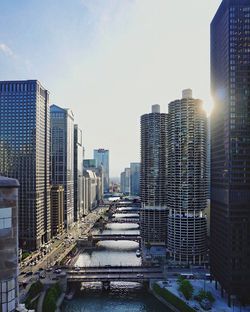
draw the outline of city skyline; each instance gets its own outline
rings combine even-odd
[[[124,2],[110,1],[91,1],[77,0],[70,4],[65,1],[55,1],[48,3],[22,1],[22,5],[16,1],[1,3],[0,8],[3,16],[0,22],[0,59],[1,69],[0,80],[37,79],[50,91],[51,102],[72,109],[76,115],[76,121],[83,131],[84,144],[86,151],[86,158],[91,158],[91,151],[97,146],[102,146],[110,150],[111,176],[117,177],[126,165],[128,159],[132,162],[139,161],[139,131],[138,124],[139,116],[149,109],[152,104],[159,103],[166,112],[168,101],[179,96],[179,89],[190,88],[196,90],[195,98],[204,99],[205,104],[210,100],[209,67],[209,24],[221,0],[212,1],[203,1],[193,0],[186,3],[159,0],[155,6],[151,1],[128,1]],[[38,11],[39,19],[34,18]],[[93,124],[93,115],[95,119],[95,128]],[[177,24],[175,16],[179,16]],[[189,47],[183,51],[183,46]],[[161,38],[166,38],[164,43]],[[177,74],[181,71],[182,75]]]

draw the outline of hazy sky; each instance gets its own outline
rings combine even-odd
[[[140,160],[140,115],[149,112],[153,103],[161,104],[162,111],[167,111],[167,103],[181,96],[181,89],[192,88],[194,97],[203,99],[207,108],[211,104],[209,87],[209,24],[221,1],[217,0],[10,0],[0,0],[0,80],[29,79],[38,79],[51,92],[50,102],[60,106],[71,108],[75,115],[75,120],[83,130],[86,158],[92,158],[94,148],[104,147],[110,149],[110,164],[111,176],[118,176],[129,163]]]

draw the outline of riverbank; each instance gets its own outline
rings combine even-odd
[[[194,312],[196,311],[187,305],[187,304],[172,293],[164,288],[163,288],[157,283],[152,283],[154,284],[150,284],[150,292],[160,301],[166,306],[173,312]]]

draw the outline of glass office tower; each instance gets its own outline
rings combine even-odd
[[[83,188],[82,184],[83,176],[83,154],[82,135],[82,131],[79,127],[79,126],[75,124],[74,127],[74,222],[78,221],[82,218],[83,214],[83,197],[82,199],[83,194],[82,190]]]
[[[66,228],[70,227],[74,220],[74,116],[71,110],[67,109],[63,109],[56,105],[51,105],[50,108],[51,132],[51,155],[52,185],[63,185],[64,191],[64,223]]]
[[[249,242],[250,234],[250,103],[250,0],[223,0],[211,24],[211,86],[212,94],[215,103],[211,118],[211,272],[222,288],[222,292],[227,291],[229,304],[231,304],[231,299],[235,297],[243,302],[250,301],[249,291],[250,287],[250,246]]]
[[[0,175],[2,175],[18,179],[20,183],[19,202],[19,234],[20,246],[25,249],[38,249],[42,244],[50,239],[50,188],[49,181],[50,176],[49,145],[49,127],[50,123],[49,116],[49,94],[36,79],[26,81],[4,81],[0,82]]]
[[[140,175],[141,165],[140,163],[136,163],[132,162],[134,163],[130,163],[130,195],[133,196],[140,196]]]
[[[103,168],[104,189],[104,192],[109,192],[109,150],[103,149],[95,149],[94,152],[94,158],[96,161],[96,165],[97,167],[102,166]]]

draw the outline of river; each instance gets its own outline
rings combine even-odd
[[[135,312],[165,312],[170,311],[151,295],[147,291],[140,283],[126,283],[118,282],[116,283],[111,283],[111,288],[109,292],[101,292],[101,283],[96,283],[82,284],[81,292],[75,296],[73,300],[64,302],[62,306],[62,311],[65,312]],[[135,253],[138,248],[138,243],[129,241],[103,241],[98,243],[96,249],[89,251],[85,251],[80,254],[77,260],[76,265],[82,266],[97,265],[140,265],[141,259],[137,257]],[[126,224],[112,223],[107,225],[103,233],[110,234],[110,233],[117,234],[139,234],[138,224]]]

